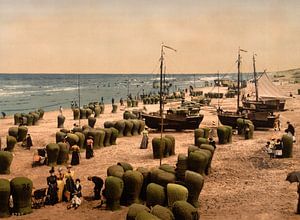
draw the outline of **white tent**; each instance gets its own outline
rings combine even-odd
[[[265,73],[263,73],[259,78],[258,76],[257,84],[258,92],[258,96],[260,100],[271,100],[269,99],[285,100],[289,98],[290,97],[285,96],[281,90],[275,85],[273,83],[269,76]],[[243,94],[247,97],[249,94],[251,98],[255,98],[255,85],[253,81],[252,79],[252,81],[247,83],[247,86],[244,90],[243,88],[242,94]]]

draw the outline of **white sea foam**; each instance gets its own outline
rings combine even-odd
[[[3,85],[3,88],[10,89],[14,89],[25,88],[29,88],[34,87],[32,85],[28,84],[26,85]]]
[[[196,79],[199,79],[201,81],[212,81],[216,79],[218,79],[218,77],[199,77]]]
[[[42,91],[45,92],[54,92],[69,91],[73,91],[79,89],[75,87],[66,87],[64,88],[56,88],[45,90]]]

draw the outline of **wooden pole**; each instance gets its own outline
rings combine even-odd
[[[240,53],[240,49],[239,47],[238,56],[238,61],[237,59],[238,67],[238,75],[237,90],[238,95],[237,102],[237,111],[239,111],[239,109],[240,103],[239,105],[240,99],[240,66],[241,60]]]
[[[258,101],[258,88],[257,85],[258,87],[257,82],[257,76],[255,62],[256,62],[255,57],[256,54],[253,54],[253,64],[254,76],[255,90],[256,97],[256,101]]]
[[[78,90],[78,101],[79,115],[79,127],[80,125],[80,108],[81,104],[80,93],[80,75],[78,72],[77,76]]]
[[[162,95],[163,89],[163,63],[164,59],[163,54],[163,45],[162,43],[161,50],[161,55],[160,62],[161,60],[160,67],[160,109],[161,125],[160,130],[161,134],[160,147],[160,165],[162,164],[162,160],[163,154],[162,150],[163,140],[162,138],[163,134],[163,93]]]

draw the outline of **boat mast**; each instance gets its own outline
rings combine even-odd
[[[218,111],[220,108],[219,100],[220,98],[219,93],[220,95],[219,91],[220,83],[219,70],[218,71],[218,76],[217,74],[218,78]],[[218,128],[219,126],[219,117],[218,119]]]
[[[161,50],[160,65],[160,115],[162,118],[162,110],[163,102],[162,97],[163,77],[163,64],[164,60],[163,53],[164,55],[163,49],[163,45],[162,43]]]
[[[162,43],[161,49],[160,66],[160,110],[161,126],[161,130],[160,145],[161,143],[160,150],[160,166],[162,163],[162,157],[163,152],[162,151],[162,147],[163,143],[162,142],[163,126],[163,98],[162,94],[163,80],[163,65],[164,59],[163,54],[164,56],[164,52],[163,50],[164,46]]]
[[[176,52],[176,50],[171,47],[167,46],[162,43],[161,49],[160,66],[160,108],[161,126],[161,146],[162,144],[163,123],[163,106],[164,108],[163,101],[163,81],[164,63],[164,50],[162,49],[166,48],[172,50]],[[162,162],[162,156],[163,152],[160,152],[160,166]],[[165,83],[165,77],[164,79],[164,85]],[[159,148],[162,149],[162,146]],[[165,88],[165,85],[164,86]]]
[[[80,75],[78,72],[77,76],[78,90],[78,107],[80,112],[80,104],[81,106],[80,100],[81,102],[80,97]],[[80,125],[80,116],[79,118],[79,127]]]
[[[238,89],[237,94],[238,92],[237,96],[238,94],[237,103],[237,111],[239,111],[239,108],[240,104],[239,106],[240,98],[240,73],[241,57],[240,52],[247,52],[247,51],[240,48],[239,47],[238,56],[238,61],[237,59],[238,67]]]
[[[256,101],[258,101],[258,93],[257,80],[257,76],[255,62],[256,62],[255,58],[256,54],[254,52],[253,57],[253,63],[254,77],[255,91],[256,97]]]
[[[237,111],[239,111],[240,94],[240,70],[241,58],[240,53],[241,49],[239,48],[238,54],[238,58],[237,62],[238,66],[238,78],[237,87],[238,85],[237,90],[238,88],[237,93],[238,96],[237,101]]]

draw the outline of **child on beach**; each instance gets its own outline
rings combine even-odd
[[[80,179],[76,179],[74,189],[73,195],[72,197],[70,206],[66,207],[69,209],[73,207],[76,209],[81,205],[81,199],[80,199],[82,196],[81,190]]]

